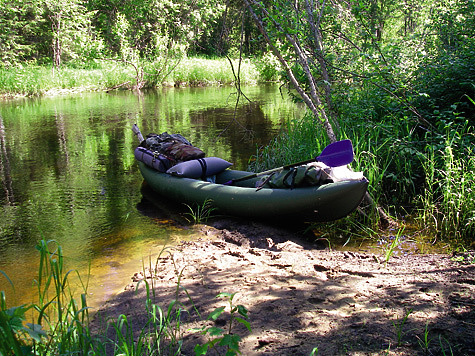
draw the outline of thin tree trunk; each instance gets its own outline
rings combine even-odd
[[[305,6],[307,14],[307,20],[312,31],[317,54],[316,57],[320,67],[320,71],[324,82],[325,99],[330,115],[332,125],[338,129],[339,129],[337,114],[335,110],[331,96],[331,80],[325,59],[325,53],[323,43],[323,37],[320,28],[320,22],[324,7],[325,7],[325,0],[323,1],[316,23],[315,20],[314,13],[317,9],[314,0],[305,0]]]
[[[61,13],[57,13],[50,16],[53,38],[52,44],[53,56],[53,75],[54,73],[54,67],[58,71],[61,64],[61,50],[62,52],[61,43]]]
[[[316,81],[312,74],[309,65],[309,60],[305,52],[301,47],[297,39],[285,32],[279,23],[274,20],[274,25],[281,31],[292,46],[306,76],[310,87],[310,93],[306,92],[299,83],[288,63],[277,48],[272,43],[262,21],[254,11],[251,5],[260,6],[255,0],[244,0],[245,3],[262,35],[263,35],[275,56],[276,56],[286,72],[291,84],[301,97],[313,114],[322,124],[331,143],[337,140],[334,131],[323,106],[323,103],[317,91]],[[261,7],[261,10],[270,18],[267,10]]]

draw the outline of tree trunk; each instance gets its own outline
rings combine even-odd
[[[329,113],[330,113],[331,124],[338,129],[339,129],[337,114],[335,110],[331,96],[331,81],[327,66],[325,59],[325,53],[323,43],[323,37],[320,28],[320,21],[325,4],[325,0],[323,1],[320,12],[317,19],[319,21],[315,22],[314,11],[317,11],[314,0],[305,0],[305,6],[307,14],[307,18],[313,37],[316,50],[316,54],[315,56],[319,64],[321,73],[324,83],[323,85],[325,93],[325,99]]]
[[[62,50],[61,45],[61,13],[55,13],[50,17],[53,37],[52,43],[53,57],[53,68],[59,69],[61,62],[61,54]]]
[[[308,93],[305,91],[296,78],[289,64],[280,51],[275,47],[270,39],[263,23],[262,19],[257,16],[251,5],[260,6],[255,0],[244,0],[247,7],[259,30],[285,70],[291,84],[298,93],[316,118],[321,122],[330,141],[334,143],[337,139],[328,117],[322,101],[318,93],[316,82],[309,65],[309,59],[305,51],[300,45],[297,39],[292,35],[285,32],[281,25],[270,16],[266,9],[261,7],[261,9],[266,16],[273,21],[275,26],[281,31],[287,40],[292,46],[298,60],[305,74],[310,88]]]

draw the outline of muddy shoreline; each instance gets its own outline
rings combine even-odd
[[[123,292],[101,307],[94,322],[96,328],[104,327],[106,320],[113,321],[121,314],[126,315],[138,333],[148,319],[145,307],[146,293],[143,282],[144,278],[154,288],[152,302],[166,309],[172,300],[178,299],[184,309],[180,331],[183,338],[182,355],[194,355],[193,346],[208,339],[190,329],[204,326],[227,326],[230,313],[223,313],[215,322],[203,321],[215,308],[227,305],[225,301],[215,297],[220,293],[236,293],[234,302],[247,307],[251,332],[239,324],[232,330],[242,338],[240,349],[243,355],[309,355],[318,347],[318,355],[475,355],[475,253],[452,256],[442,254],[393,256],[386,265],[377,253],[333,251],[311,242],[299,231],[271,226],[266,224],[222,219],[208,225],[197,226],[196,240],[183,242],[164,251],[153,268],[142,271],[140,265]],[[178,280],[181,288],[177,289]]]

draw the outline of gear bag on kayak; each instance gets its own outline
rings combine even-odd
[[[169,159],[173,165],[182,162],[195,159],[203,158],[206,154],[198,148],[193,146],[186,138],[179,134],[169,134],[165,132],[161,134],[156,134],[152,133],[147,135],[145,142],[145,147],[151,151],[163,155]]]
[[[256,187],[259,190],[266,187],[269,188],[284,188],[291,189],[299,187],[318,186],[334,182],[353,180],[359,180],[363,179],[363,172],[353,172],[346,166],[334,167],[330,167],[320,162],[316,162],[305,165],[284,169],[262,177],[262,179],[257,182]]]

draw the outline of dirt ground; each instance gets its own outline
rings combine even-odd
[[[377,251],[335,251],[311,242],[298,231],[257,223],[228,220],[220,220],[208,225],[196,226],[198,239],[179,244],[162,253],[155,269],[137,272],[131,279],[124,291],[104,305],[95,320],[114,319],[120,314],[126,315],[136,331],[140,330],[149,317],[146,313],[144,283],[140,283],[137,290],[137,282],[145,278],[154,289],[153,302],[165,309],[176,296],[184,309],[180,330],[184,340],[182,355],[194,355],[194,345],[208,341],[205,337],[190,329],[206,325],[227,328],[230,316],[228,308],[215,322],[203,321],[215,308],[228,305],[224,299],[215,297],[221,292],[235,293],[234,303],[247,307],[251,332],[238,322],[232,331],[241,336],[240,349],[243,355],[311,355],[313,350],[315,355],[475,355],[475,253],[467,253],[455,256],[431,254],[427,255],[409,254],[391,257],[387,266]],[[207,354],[225,354],[221,349]],[[181,288],[177,291],[178,275]]]

